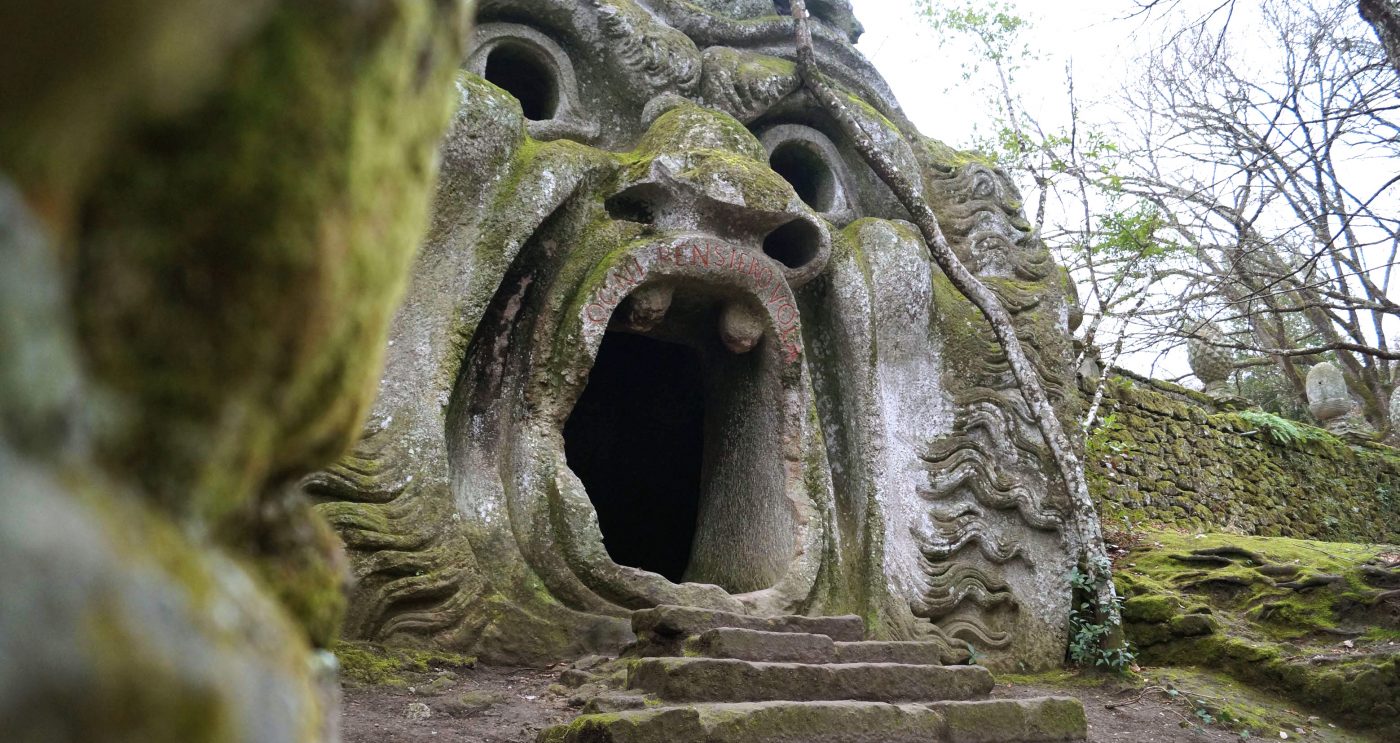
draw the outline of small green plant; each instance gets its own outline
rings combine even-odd
[[[1070,639],[1068,652],[1071,661],[1075,664],[1126,673],[1135,661],[1135,654],[1126,642],[1115,646],[1105,642],[1116,636],[1121,636],[1120,616],[1121,600],[1115,597],[1112,606],[1098,604],[1091,598],[1098,594],[1096,580],[1090,575],[1075,566],[1068,577],[1075,596],[1070,613]],[[1104,564],[1097,566],[1099,575],[1108,577],[1110,567],[1104,557]]]
[[[1242,411],[1237,415],[1266,435],[1268,439],[1277,444],[1287,446],[1295,446],[1310,442],[1320,442],[1329,439],[1330,435],[1316,428],[1261,411]]]
[[[1211,725],[1217,722],[1215,718],[1206,707],[1203,706],[1198,702],[1193,711],[1197,718],[1205,725]]]
[[[1111,434],[1116,424],[1116,412],[1098,418],[1098,423],[1089,434],[1086,447],[1089,451],[1100,450],[1106,450],[1116,453],[1121,453],[1126,447],[1126,443],[1114,439]]]

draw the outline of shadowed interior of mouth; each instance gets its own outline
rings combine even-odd
[[[750,352],[736,352],[722,341],[719,329],[726,306],[753,300],[720,287],[694,283],[677,285],[663,319],[641,330],[628,322],[631,297],[617,309],[604,336],[586,386],[563,428],[568,467],[578,476],[595,508],[607,552],[614,563],[658,573],[670,581],[712,583],[736,594],[770,587],[782,577],[792,553],[794,523],[786,501],[781,436],[781,389],[771,333],[767,333]]]

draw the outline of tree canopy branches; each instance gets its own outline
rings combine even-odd
[[[1291,411],[1303,408],[1306,366],[1325,358],[1337,361],[1372,422],[1385,426],[1387,401],[1396,381],[1394,337],[1400,329],[1400,306],[1389,296],[1400,247],[1400,84],[1383,29],[1363,25],[1352,0],[1263,0],[1256,8],[1225,0],[1204,3],[1205,12],[1161,29],[1165,41],[1134,64],[1141,74],[1116,97],[1117,119],[1085,118],[1067,69],[1070,124],[1060,129],[1041,125],[1044,112],[1030,111],[1017,92],[1015,57],[989,52],[1015,48],[1006,37],[1024,32],[1026,24],[985,21],[973,31],[949,21],[976,19],[948,2],[928,0],[938,30],[977,40],[993,73],[984,77],[1003,135],[978,144],[994,149],[1038,205],[1037,225],[1085,290],[1085,347],[1097,344],[1117,354],[1165,353],[1188,338],[1187,326],[1210,320],[1223,331],[1219,344],[1234,355],[1242,376],[1274,375],[1292,399]],[[1137,14],[1161,25],[1185,0],[1139,0]],[[1394,0],[1384,0],[1381,11],[1396,9]]]

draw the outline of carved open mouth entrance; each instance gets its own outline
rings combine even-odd
[[[586,388],[563,429],[567,463],[584,484],[596,510],[607,551],[613,562],[657,573],[676,583],[685,579],[699,511],[704,433],[704,401],[699,354],[688,347],[622,331],[605,334]]]
[[[603,338],[585,388],[565,424],[563,434],[568,467],[579,477],[596,511],[605,547],[613,563],[657,573],[673,582],[710,583],[736,594],[771,588],[784,574],[794,554],[795,518],[785,488],[779,360],[769,333],[750,349],[736,352],[719,331],[726,308],[748,299],[678,288],[661,321],[642,333],[626,328],[626,320],[614,320]],[[629,307],[625,302],[616,315],[626,318]]]

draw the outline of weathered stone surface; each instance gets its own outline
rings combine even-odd
[[[1008,743],[1052,743],[1084,740],[1086,724],[1082,709],[1074,700],[1052,698],[1041,700],[1005,700],[924,705],[859,702],[776,702],[693,706],[685,708],[661,708],[623,714],[582,717],[571,724],[550,729],[539,737],[540,743],[668,743],[680,740],[703,740],[718,743]]]
[[[458,117],[442,148],[443,172],[433,222],[391,333],[377,401],[354,453],[303,484],[349,545],[356,578],[345,628],[351,638],[439,643],[492,661],[538,663],[621,649],[631,640],[630,612],[673,604],[765,618],[796,614],[859,615],[877,638],[933,642],[1011,668],[1047,667],[1064,658],[1071,561],[1064,548],[1066,503],[989,326],[934,267],[903,209],[800,85],[794,66],[793,21],[762,1],[484,0],[459,87]],[[1074,420],[1063,276],[1018,210],[1021,198],[1002,171],[920,135],[903,116],[883,80],[850,43],[859,31],[848,2],[813,1],[817,54],[863,127],[918,184],[960,255],[1003,296],[1065,421]],[[640,651],[677,652],[684,633],[653,646]]]
[[[567,726],[559,726],[541,733],[539,743],[670,743],[687,740],[733,743],[778,743],[782,741],[802,741],[806,743],[926,743],[942,741],[943,719],[938,713],[920,705],[896,705],[861,702],[770,702],[762,703],[707,705],[679,708],[666,707],[618,714],[582,717]]]
[[[754,661],[802,663],[836,663],[836,648],[831,638],[825,635],[785,632],[772,632],[727,628],[711,629],[688,641],[685,646],[685,655],[695,655],[713,658],[723,658]]]
[[[941,703],[929,706],[945,717],[945,730],[943,740],[953,743],[1047,743],[1062,741],[1082,741],[1087,734],[1087,722],[1082,705],[1077,699],[1051,697],[1040,699]]]
[[[890,663],[920,665],[939,665],[962,660],[965,654],[950,654],[947,647],[941,643],[908,641],[875,641],[833,642],[829,636],[786,632],[771,632],[726,628],[710,630],[689,640],[685,646],[685,655],[697,655],[714,658],[726,658],[752,661],[806,663]]]
[[[931,657],[936,664],[944,647],[941,643],[877,642],[834,642],[827,636],[796,632],[769,632],[721,627],[690,638],[685,657],[626,659],[627,685],[635,694],[645,694],[645,711],[606,715],[596,713],[617,708],[606,702],[586,708],[584,717],[542,732],[539,741],[657,740],[758,741],[862,741],[866,740],[1033,741],[1083,740],[1085,728],[1083,709],[1077,700],[1040,699],[1016,701],[985,701],[993,685],[984,667],[834,662],[840,648],[853,655],[876,657]],[[907,701],[924,701],[925,705],[900,705]],[[694,657],[703,654],[735,657]]]
[[[1321,429],[1256,412],[1215,410],[1213,401],[1191,391],[1158,382],[1155,387],[1139,381],[1110,377],[1105,384],[1105,422],[1087,439],[1086,474],[1105,523],[1160,524],[1183,529],[1341,541],[1400,542],[1400,457],[1394,449],[1374,444],[1350,442]]]
[[[700,635],[712,629],[739,629],[778,633],[805,633],[823,635],[837,641],[857,641],[863,639],[865,632],[864,622],[858,616],[812,617],[791,615],[770,617],[753,616],[681,606],[661,606],[634,612],[631,619],[633,632],[667,636],[682,636]]]
[[[1310,411],[1319,422],[1326,424],[1352,411],[1356,406],[1349,393],[1344,376],[1339,368],[1334,364],[1324,361],[1313,366],[1307,374],[1306,388]]]
[[[1400,566],[1390,545],[1316,541],[1228,534],[1199,535],[1172,530],[1143,530],[1143,539],[1122,562],[1114,578],[1134,610],[1124,626],[1144,665],[1194,667],[1227,677],[1225,689],[1243,684],[1281,695],[1306,710],[1367,730],[1377,740],[1400,740],[1400,650],[1391,639],[1400,629],[1399,594]],[[1210,557],[1210,562],[1182,559]]]
[[[647,708],[646,696],[640,693],[612,692],[607,692],[598,695],[588,700],[582,710],[584,715],[589,715]]]
[[[867,641],[865,642],[839,642],[834,645],[837,663],[891,663],[921,665],[936,665],[955,662],[960,662],[966,658],[966,652],[949,653],[947,648],[940,643],[912,641]]]
[[[1391,394],[1388,407],[1388,421],[1390,428],[1387,441],[1391,446],[1395,446],[1400,443],[1400,387],[1397,387]]]
[[[1189,336],[1187,342],[1188,358],[1193,374],[1204,384],[1206,395],[1225,396],[1229,393],[1226,388],[1229,377],[1234,370],[1234,364],[1229,350],[1221,345],[1226,339],[1218,327],[1213,323],[1205,321],[1191,323],[1194,327],[1188,328]]]
[[[628,687],[654,694],[664,700],[702,702],[787,700],[793,701],[844,700],[897,702],[908,701],[963,700],[986,695],[994,685],[991,674],[981,666],[924,666],[874,663],[830,664],[767,663],[705,658],[649,658],[638,661],[629,672]]]

